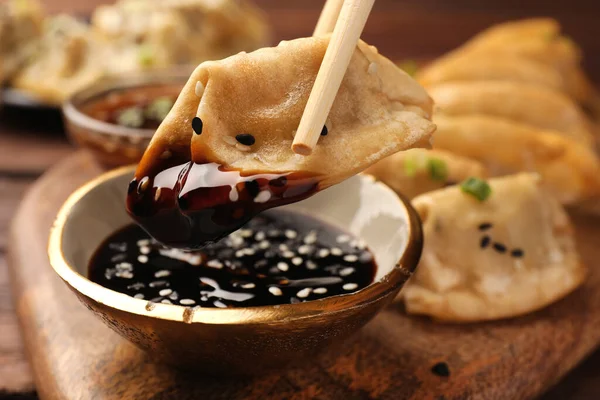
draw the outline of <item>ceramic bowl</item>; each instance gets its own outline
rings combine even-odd
[[[338,343],[364,325],[395,297],[418,263],[422,248],[422,232],[417,214],[406,200],[399,197],[390,189],[370,176],[359,175],[303,201],[284,207],[321,219],[363,239],[374,254],[378,266],[375,282],[358,292],[302,303],[272,306],[220,309],[183,307],[178,305],[158,304],[135,298],[105,288],[87,279],[87,268],[94,251],[106,237],[131,221],[124,208],[126,190],[134,172],[134,168],[121,168],[103,175],[73,193],[60,210],[50,235],[49,254],[52,267],[84,304],[108,326],[158,359],[177,366],[197,369],[217,375],[252,374],[279,367],[308,356],[315,357],[327,344]]]

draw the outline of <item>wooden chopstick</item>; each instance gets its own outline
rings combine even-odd
[[[310,155],[314,147],[317,143],[342,81],[374,3],[375,0],[345,0],[324,57],[299,125],[291,149],[297,154]]]
[[[327,0],[321,13],[313,34],[313,36],[320,36],[329,33],[331,33],[334,29],[344,2],[344,0]]]

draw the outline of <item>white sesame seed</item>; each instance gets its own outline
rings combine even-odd
[[[144,294],[140,293],[136,293],[138,294],[134,295],[134,298],[139,299],[143,299],[145,298]]]
[[[288,251],[289,249],[287,245],[285,244],[280,244],[279,246],[279,250],[283,252],[284,251]]]
[[[248,248],[245,250],[245,254],[251,256],[255,254],[255,250],[251,248]]]
[[[305,288],[297,292],[296,296],[299,298],[305,298],[309,296],[312,291],[311,288]]]
[[[206,301],[209,299],[205,296],[203,296],[199,299],[202,301]]]
[[[172,303],[171,301],[167,299],[163,299],[161,302],[161,303],[166,304],[172,304]]]
[[[259,249],[266,249],[270,247],[270,242],[266,240],[262,240],[258,245]]]
[[[171,275],[171,271],[167,270],[160,270],[156,272],[155,272],[154,276],[157,278],[159,278],[166,277]]]
[[[329,256],[330,252],[328,249],[320,249],[317,254],[319,257],[324,258]]]
[[[312,270],[317,269],[317,264],[310,260],[309,259],[306,263],[306,265],[307,269]]]
[[[244,145],[238,142],[238,143],[235,144],[236,149],[243,152],[248,152],[252,149],[251,148],[250,146]]]
[[[150,253],[151,251],[150,247],[145,246],[140,248],[140,253],[146,255]]]
[[[144,255],[139,255],[137,258],[138,262],[143,263],[143,264],[147,263],[149,259],[148,260],[148,256]]]
[[[149,245],[151,243],[150,239],[144,239],[137,241],[137,246],[139,246],[140,247]]]
[[[174,292],[169,295],[169,299],[173,300],[177,300],[179,298],[178,293],[174,291]]]
[[[159,295],[162,296],[167,296],[171,294],[173,292],[172,289],[163,289],[159,291]]]
[[[378,67],[378,66],[375,62],[371,62],[368,68],[368,72],[369,74],[373,74],[377,73]]]
[[[351,254],[344,256],[343,260],[349,262],[354,262],[358,261],[358,256]]]
[[[312,291],[316,294],[323,294],[327,293],[327,289],[323,287],[319,287],[321,288],[317,288]]]
[[[293,239],[297,237],[297,232],[292,230],[286,230],[285,232],[285,236],[289,239]]]
[[[346,243],[350,240],[350,236],[346,235],[341,235],[337,237],[336,241],[339,243]]]
[[[348,291],[356,289],[359,286],[355,283],[348,283],[343,285],[343,289]]]
[[[268,234],[269,237],[275,237],[279,235],[281,233],[277,230],[269,230],[267,234]]]
[[[185,298],[187,299],[182,299],[178,302],[182,305],[193,305],[197,303],[192,299],[189,299]]]
[[[298,257],[295,257],[291,259],[292,264],[293,264],[297,266],[301,265],[303,261],[302,258]]]
[[[305,244],[314,244],[317,240],[317,235],[315,231],[311,231],[310,233],[305,236],[304,241]]]
[[[226,135],[222,135],[224,136],[221,136],[222,140],[226,143],[230,145],[234,146],[239,143],[238,142],[234,137]]]
[[[312,247],[308,245],[301,245],[298,249],[298,253],[302,255],[306,255],[309,254],[312,249]]]
[[[257,286],[253,283],[247,283],[240,286],[244,289],[251,289],[256,287]]]
[[[289,251],[284,251],[282,254],[283,257],[286,258],[293,258],[295,255],[295,253],[291,251],[287,250]]]
[[[353,272],[354,274],[354,268],[348,267],[347,268],[343,268],[339,273],[340,276],[347,276],[352,274]]]
[[[265,191],[261,191],[254,199],[254,202],[259,203],[264,203],[271,199],[271,192],[267,190],[263,190]]]
[[[203,95],[205,88],[203,83],[199,81],[197,81],[195,87],[195,93],[197,97],[201,98]]]
[[[214,259],[209,261],[208,261],[206,265],[211,268],[214,268],[219,269],[223,268],[223,264],[218,260]]]
[[[283,262],[279,262],[277,265],[277,269],[284,272],[289,270],[289,267],[287,263]]]
[[[131,263],[125,262],[124,262],[117,264],[115,267],[119,270],[126,270],[130,271],[133,269],[133,265]]]
[[[134,277],[133,273],[132,273],[128,271],[119,271],[114,275],[117,277],[125,279],[131,279]]]
[[[235,256],[236,258],[240,258],[244,256],[245,254],[245,249],[240,249],[242,250],[239,250],[235,252]]]
[[[268,289],[271,294],[275,296],[281,296],[283,294],[281,290],[277,287],[269,287],[269,289]]]
[[[252,237],[253,233],[253,231],[249,229],[241,229],[239,232],[240,236],[244,238],[247,238]]]
[[[238,201],[239,197],[239,194],[235,185],[233,185],[229,193],[229,198],[231,202],[235,202]]]
[[[331,249],[331,254],[335,256],[340,256],[344,253],[343,252],[340,248],[335,247]]]
[[[260,231],[255,234],[254,239],[257,241],[261,241],[265,240],[266,236],[266,235],[264,231]]]
[[[231,237],[231,243],[233,247],[238,247],[244,244],[244,239],[238,236],[235,236]]]

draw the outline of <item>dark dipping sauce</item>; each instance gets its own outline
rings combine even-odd
[[[187,252],[162,246],[136,225],[130,225],[116,232],[103,242],[94,254],[89,267],[89,278],[102,286],[137,298],[159,303],[222,308],[260,306],[296,303],[355,292],[364,288],[373,282],[376,270],[375,258],[362,242],[338,229],[306,215],[282,210],[270,210],[254,218],[244,227],[220,241],[195,252]]]

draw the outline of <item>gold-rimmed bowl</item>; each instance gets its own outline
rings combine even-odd
[[[391,189],[367,175],[359,175],[301,202],[289,205],[285,208],[321,219],[363,239],[372,251],[378,266],[375,282],[358,292],[302,303],[271,306],[222,309],[187,307],[149,302],[110,290],[88,280],[87,275],[88,264],[95,250],[103,240],[116,230],[131,222],[124,207],[127,186],[133,175],[134,167],[125,167],[106,173],[74,192],[60,210],[50,235],[49,250],[50,261],[54,269],[85,305],[111,328],[158,359],[177,366],[197,369],[218,375],[251,374],[282,366],[293,360],[315,355],[328,344],[342,340],[367,323],[380,309],[393,300],[418,263],[422,248],[422,235],[418,216],[407,201],[397,196]]]

